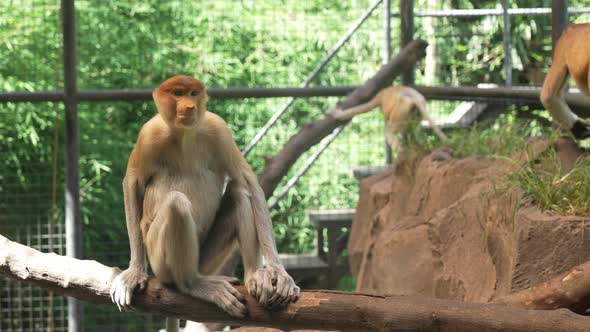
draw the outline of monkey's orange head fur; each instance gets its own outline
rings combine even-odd
[[[170,78],[161,83],[153,92],[153,97],[157,107],[158,111],[162,117],[170,126],[180,128],[191,128],[198,125],[206,111],[206,105],[208,98],[204,85],[198,80],[192,77],[184,75],[178,75]]]

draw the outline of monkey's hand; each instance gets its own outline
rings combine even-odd
[[[590,137],[590,123],[580,118],[576,120],[576,121],[572,127],[571,130],[572,133],[576,139],[585,139]]]
[[[111,285],[110,293],[112,301],[116,304],[120,311],[130,308],[133,291],[137,288],[144,290],[147,285],[148,277],[147,273],[142,268],[130,267],[118,275],[113,281]]]
[[[288,274],[282,265],[272,264],[258,269],[246,282],[246,286],[250,295],[256,298],[260,304],[270,309],[276,309],[284,307],[290,303],[298,301],[300,294],[300,288],[296,286],[294,280]]]

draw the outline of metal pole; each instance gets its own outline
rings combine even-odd
[[[476,87],[463,86],[459,87],[439,87],[415,86],[414,88],[422,94],[428,99],[445,100],[464,100],[488,102],[488,103],[497,102],[506,104],[523,103],[540,103],[540,88],[527,86],[520,87],[516,86],[508,87],[488,88],[484,89]],[[590,100],[582,93],[577,92],[575,93],[565,93],[566,102],[572,107],[576,107],[578,112],[583,112],[583,110],[590,110]]]
[[[439,10],[417,11],[414,12],[414,16],[419,17],[470,17],[493,16],[503,16],[503,9],[447,9],[445,10]],[[508,10],[508,15],[513,16],[532,16],[547,15],[551,14],[552,10],[551,8],[513,8]],[[579,14],[590,13],[590,7],[581,7],[579,8],[572,8],[568,10],[568,14]],[[394,17],[400,16],[400,13],[392,13],[393,18]]]
[[[60,91],[49,91],[27,92],[22,91],[20,92],[0,92],[0,103],[11,102],[63,102],[64,98],[64,93]]]
[[[568,23],[568,5],[567,0],[553,0],[552,3],[551,13],[552,23],[552,44],[554,49],[557,41],[566,27]]]
[[[212,88],[207,90],[209,96],[216,99],[268,98],[285,97],[315,97],[338,96],[345,96],[359,86],[335,86],[333,87],[309,87],[305,88],[293,87],[261,88]],[[86,90],[77,92],[77,98],[78,102],[130,101],[152,101],[152,90],[146,89],[125,89],[123,90]],[[40,91],[38,92],[0,92],[0,103],[11,102],[62,102],[66,99],[63,91]]]
[[[483,89],[470,86],[445,87],[415,86],[425,97],[446,100],[469,100],[469,98],[506,98],[516,100],[522,100],[528,102],[528,98],[538,99],[539,88],[527,86],[513,86],[509,93],[506,88],[489,88]],[[309,97],[314,96],[346,96],[359,86],[338,86],[336,87],[292,88],[273,88],[269,89],[247,88],[209,89],[208,93],[216,98],[227,99],[236,98],[240,99],[247,98],[267,98],[291,96]],[[104,91],[78,91],[77,96],[77,101],[97,102],[112,101],[151,100],[150,90],[138,90],[130,94],[125,90],[106,90]],[[63,102],[65,97],[63,92],[0,92],[0,103],[13,102]],[[573,89],[573,96],[582,98],[582,94]],[[536,94],[536,97],[529,93]]]
[[[210,97],[216,99],[232,99],[255,98],[299,97],[345,96],[358,87],[356,86],[336,86],[332,87],[309,87],[305,88],[293,87],[261,88],[215,88],[207,89],[207,92]],[[152,90],[96,90],[78,91],[78,101],[90,101],[94,102],[101,101],[124,101],[139,100],[152,101]],[[0,102],[2,99],[2,94],[0,94]]]
[[[505,80],[506,86],[512,86],[512,74],[511,51],[511,35],[510,18],[508,14],[509,0],[502,0],[503,14],[503,33],[504,55],[504,60]]]
[[[400,28],[401,32],[400,39],[402,48],[404,47],[413,40],[414,30],[414,0],[400,0],[399,4],[400,18]],[[411,65],[401,76],[401,81],[403,85],[414,85],[414,70],[415,66]],[[389,153],[389,159],[387,159],[388,163],[391,164],[391,150],[388,146],[387,150]]]
[[[384,0],[383,25],[384,32],[383,51],[383,65],[387,64],[391,57],[391,0]],[[385,141],[384,145],[385,153],[385,160],[386,164],[392,164],[392,151],[390,146]]]
[[[414,7],[413,0],[400,0],[401,29],[401,47],[404,47],[413,40],[414,30]],[[402,74],[402,84],[407,85],[414,85],[414,66],[411,66],[407,71]]]
[[[65,154],[66,187],[65,196],[66,255],[77,258],[82,258],[81,215],[79,181],[80,138],[79,133],[77,102],[77,79],[75,12],[74,0],[61,0],[61,7],[62,13],[64,80],[65,132],[65,141],[66,145]],[[83,304],[79,300],[68,297],[68,332],[84,332],[83,319]]]
[[[371,5],[364,13],[332,49],[326,57],[318,64],[314,70],[306,79],[302,84],[301,87],[307,87],[311,82],[340,49],[350,38],[359,27],[365,22],[375,9],[383,0],[376,0]],[[254,147],[286,111],[291,106],[295,100],[294,98],[290,98],[269,120],[260,130],[246,147],[243,152],[243,156],[247,156]]]

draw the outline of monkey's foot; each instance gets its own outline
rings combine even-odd
[[[293,280],[281,265],[270,265],[258,269],[246,282],[246,286],[250,295],[254,297],[264,306],[269,309],[276,309],[284,307],[290,303],[298,301],[300,294],[300,290]]]
[[[248,312],[246,305],[246,298],[236,289],[232,285],[240,282],[237,278],[221,276],[200,276],[195,282],[193,287],[189,289],[181,289],[181,291],[195,297],[215,304],[232,316],[239,318],[245,317]]]
[[[578,119],[574,124],[571,129],[572,134],[573,134],[576,139],[585,139],[590,137],[590,123],[582,119]]]
[[[137,287],[141,290],[145,289],[148,280],[148,276],[142,269],[128,268],[128,269],[119,274],[112,282],[110,291],[111,299],[117,306],[120,311],[130,308],[133,292]]]
[[[454,157],[452,157],[453,149],[449,147],[443,147],[438,149],[432,153],[432,160],[435,161],[445,161],[450,160]]]

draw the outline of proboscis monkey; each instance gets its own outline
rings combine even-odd
[[[245,282],[249,293],[267,308],[280,308],[298,299],[300,291],[280,262],[273,236],[269,213],[263,192],[254,173],[236,145],[226,123],[218,116],[206,110],[208,97],[204,85],[195,78],[179,75],[165,81],[152,92],[158,113],[142,127],[136,144],[129,158],[123,185],[127,227],[130,241],[131,256],[129,267],[115,278],[111,290],[111,298],[120,309],[131,307],[133,290],[145,287],[147,279],[144,249],[156,276],[162,283],[173,285],[181,292],[216,304],[232,316],[242,317],[247,314],[245,299],[232,285],[238,279],[215,275],[237,241],[241,251],[245,272]],[[169,319],[167,325],[173,331],[179,322]],[[224,182],[227,176],[229,180],[224,193]]]
[[[568,76],[571,75],[578,89],[586,95],[590,95],[589,84],[590,86],[590,23],[584,24],[570,24],[557,42],[555,48],[553,55],[553,62],[545,78],[541,94],[541,101],[544,106],[549,112],[551,116],[562,129],[569,131],[578,139],[584,139],[590,137],[590,124],[573,113],[565,101],[563,89],[566,83]]]
[[[370,111],[378,106],[381,108],[386,124],[386,140],[391,147],[395,152],[399,147],[399,143],[396,134],[402,131],[410,118],[411,113],[415,108],[424,119],[428,121],[433,131],[444,143],[449,140],[433,121],[429,115],[426,106],[426,101],[422,94],[410,87],[406,86],[391,86],[381,90],[372,99],[365,103],[348,109],[343,110],[336,108],[328,113],[338,120],[348,120],[356,115]]]

